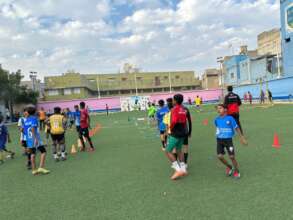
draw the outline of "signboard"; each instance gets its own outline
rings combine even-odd
[[[287,29],[286,27],[288,33],[292,33],[293,31],[293,3],[289,5],[286,9],[286,25]]]
[[[121,107],[121,111],[125,112],[126,111],[146,110],[150,101],[150,97],[148,96],[134,96],[130,97],[121,97],[120,99]]]

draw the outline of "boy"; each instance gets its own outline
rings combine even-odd
[[[28,106],[27,109],[28,115],[27,119],[24,123],[23,127],[24,135],[26,136],[27,146],[27,150],[28,152],[31,156],[32,173],[33,175],[42,174],[47,174],[51,172],[43,167],[45,166],[46,151],[45,147],[42,142],[38,127],[38,120],[36,116],[35,117],[36,111],[36,110],[35,106]],[[40,165],[38,169],[37,170],[36,163],[35,159],[36,157],[36,153],[37,149],[41,153],[40,160]]]
[[[68,108],[67,107],[66,115],[67,119],[69,122],[69,128],[71,129],[74,123],[74,116],[73,112],[70,112],[72,111]]]
[[[200,97],[198,95],[195,99],[195,103],[197,111],[200,112],[201,110],[201,104],[202,102]]]
[[[61,156],[61,160],[64,161],[66,160],[66,155],[65,148],[66,150],[65,141],[65,129],[66,121],[65,117],[61,114],[61,108],[59,107],[55,107],[54,109],[54,113],[49,119],[49,123],[52,141],[53,143],[52,148],[53,146],[53,157],[56,162],[58,162]],[[60,152],[61,149],[61,154]]]
[[[166,154],[167,158],[171,161],[172,165],[172,168],[176,169],[175,170],[175,172],[171,178],[172,180],[176,180],[180,177],[187,175],[186,166],[184,162],[184,156],[182,152],[182,146],[184,142],[185,137],[188,135],[187,126],[187,113],[185,109],[182,104],[183,102],[183,95],[179,94],[176,94],[173,99],[173,104],[174,106],[171,111],[170,117],[170,121],[169,130],[170,134],[168,137],[168,143],[166,149]],[[179,164],[177,160],[177,159],[173,153],[173,152],[175,148],[179,159]]]
[[[187,166],[188,161],[189,151],[189,138],[191,138],[192,130],[192,121],[190,112],[188,108],[186,107],[184,107],[186,111],[187,115],[188,133],[184,139],[183,146],[184,162],[186,166],[187,169],[188,164]]]
[[[90,118],[88,112],[88,111],[85,107],[85,102],[80,102],[80,123],[79,136],[82,146],[81,151],[85,151],[85,144],[83,138],[83,137],[86,138],[90,145],[90,147],[89,151],[92,152],[95,150],[94,145],[93,147],[92,141],[89,135],[90,122]]]
[[[235,149],[233,143],[233,137],[235,133],[235,129],[239,135],[241,143],[244,145],[247,145],[247,142],[242,134],[242,133],[234,118],[231,116],[227,115],[227,107],[223,104],[219,104],[217,107],[217,111],[219,115],[215,120],[215,125],[217,129],[216,135],[217,137],[217,152],[218,158],[226,167],[226,175],[228,176],[232,176],[232,174],[234,178],[240,178],[239,166],[238,163],[235,158]],[[225,149],[226,150],[232,163],[232,165],[230,165],[224,157],[225,153]]]
[[[9,143],[11,142],[8,130],[6,126],[4,124],[4,118],[1,114],[0,117],[0,164],[3,164],[4,162],[4,152],[10,153],[9,154],[11,158],[13,158],[15,154],[15,153],[6,149],[6,145],[7,141]]]
[[[162,149],[164,152],[166,145],[166,137],[167,139],[166,132],[166,127],[163,121],[164,116],[169,112],[169,110],[167,106],[165,106],[165,104],[164,100],[159,100],[159,102],[158,103],[160,108],[159,109],[156,114],[156,116],[158,124],[158,129],[160,134],[160,138],[162,143]]]
[[[39,112],[38,111],[40,125],[40,129],[42,132],[45,128],[46,113],[47,112],[45,112],[43,107],[42,106]]]
[[[23,116],[19,119],[18,123],[18,127],[20,131],[20,138],[21,146],[22,146],[24,151],[24,155],[27,156],[27,169],[31,170],[31,163],[30,159],[31,155],[27,152],[27,148],[26,137],[24,134],[23,128],[24,124],[24,123],[26,120],[28,116],[28,114],[25,108],[23,111]]]
[[[148,110],[148,117],[150,121],[153,121],[155,119],[155,115],[157,111],[157,110],[154,103],[152,104],[150,104]]]

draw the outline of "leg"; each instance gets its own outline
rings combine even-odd
[[[232,156],[229,156],[235,170],[235,171],[239,172],[239,165],[237,161],[236,160],[234,155],[230,155]]]
[[[233,169],[232,168],[232,167],[224,157],[224,155],[220,154],[219,153],[218,158],[227,168]]]
[[[189,145],[188,140],[189,142],[188,137],[186,137],[184,141],[183,146],[184,160],[185,164],[189,163],[188,162],[188,154],[189,150],[188,143]]]
[[[43,168],[44,168],[45,164],[46,154],[46,150],[44,146],[41,146],[37,149],[41,152],[40,159],[40,166],[38,167]]]

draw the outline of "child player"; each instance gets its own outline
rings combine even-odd
[[[232,176],[232,174],[234,178],[240,178],[239,166],[238,163],[235,158],[235,149],[233,144],[233,140],[232,140],[236,130],[239,135],[241,143],[244,145],[247,145],[247,142],[242,134],[242,133],[234,118],[231,116],[227,115],[227,108],[224,104],[219,104],[217,107],[217,111],[219,115],[215,120],[215,125],[217,130],[216,134],[217,138],[217,152],[218,158],[226,167],[226,175],[228,176]],[[230,165],[226,159],[224,157],[225,153],[225,149],[226,150],[232,163],[232,165]]]
[[[95,149],[93,145],[92,141],[89,135],[90,121],[90,117],[88,111],[85,107],[85,102],[81,102],[80,105],[80,123],[79,136],[82,146],[82,147],[81,151],[85,151],[85,144],[83,138],[83,137],[86,138],[90,145],[90,147],[89,151],[93,152]]]
[[[149,105],[148,111],[148,115],[149,121],[153,121],[155,118],[156,112],[157,110],[154,103],[153,103]]]
[[[169,109],[165,104],[164,100],[159,100],[159,109],[156,114],[156,116],[158,124],[158,128],[160,133],[160,137],[162,144],[162,149],[164,152],[166,145],[166,141],[167,136],[166,131],[166,126],[163,121],[164,116],[169,112]]]
[[[34,175],[41,174],[47,174],[51,172],[43,167],[45,166],[46,150],[41,139],[40,133],[38,127],[38,120],[36,116],[35,117],[36,111],[36,110],[35,106],[28,106],[27,109],[28,115],[27,119],[24,123],[23,128],[24,134],[26,137],[28,154],[29,152],[31,155],[32,174]],[[40,158],[40,165],[38,169],[37,170],[35,158],[36,160],[36,153],[37,149],[41,153]]]
[[[61,156],[61,160],[64,161],[66,160],[66,154],[65,149],[66,151],[65,138],[65,131],[66,121],[65,117],[61,114],[61,108],[59,107],[55,107],[54,109],[54,113],[51,117],[50,115],[49,121],[51,136],[53,144],[52,146],[53,148],[53,157],[56,162],[58,162]],[[61,149],[61,154],[60,152]]]
[[[198,95],[195,99],[195,103],[197,111],[200,112],[201,111],[201,107],[202,101],[200,97]]]
[[[0,117],[0,164],[3,164],[4,162],[4,152],[10,153],[9,154],[11,158],[13,158],[15,154],[15,153],[6,149],[6,143],[9,142],[9,143],[11,142],[8,130],[6,126],[4,124],[4,118],[1,114]]]
[[[23,129],[24,123],[26,120],[28,116],[28,114],[26,110],[27,109],[24,109],[23,114],[23,116],[19,119],[18,123],[18,127],[20,131],[20,138],[21,146],[22,146],[24,151],[24,155],[28,156],[27,157],[27,168],[30,169],[31,169],[31,164],[30,157],[31,157],[29,153],[28,154],[27,150],[26,135],[25,137]]]
[[[182,106],[183,100],[183,95],[179,94],[176,94],[173,99],[173,104],[174,106],[171,111],[170,118],[170,125],[168,126],[170,130],[170,134],[168,137],[168,143],[166,149],[166,154],[167,158],[171,161],[172,165],[172,168],[176,169],[175,170],[175,172],[171,178],[172,180],[176,180],[180,177],[187,175],[186,166],[184,162],[184,156],[182,151],[182,147],[184,142],[184,140],[188,134],[187,127],[187,113],[183,105]],[[177,159],[173,153],[173,152],[175,148],[179,159],[179,164],[177,160]]]
[[[183,144],[184,161],[184,162],[186,166],[187,169],[188,164],[189,148],[189,138],[191,138],[192,130],[192,121],[190,112],[188,108],[186,107],[184,107],[186,111],[187,115],[188,129],[188,133],[185,138]]]

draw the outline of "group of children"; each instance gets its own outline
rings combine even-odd
[[[32,175],[51,173],[45,167],[46,154],[47,152],[46,148],[49,142],[48,138],[51,136],[52,142],[52,153],[55,161],[66,161],[66,150],[65,137],[66,129],[75,123],[75,125],[81,145],[81,151],[85,151],[86,148],[85,143],[85,139],[90,145],[89,151],[92,152],[95,150],[89,133],[90,125],[90,117],[88,111],[84,102],[81,102],[79,106],[78,105],[74,106],[75,111],[69,115],[62,112],[60,107],[54,107],[54,114],[47,114],[42,108],[38,113],[35,106],[30,105],[25,108],[23,112],[23,116],[19,119],[18,126],[20,133],[20,138],[21,144],[24,150],[24,154],[27,158],[27,168],[32,171]],[[0,117],[0,163],[4,163],[4,152],[6,151],[12,157],[14,156],[14,152],[8,151],[6,148],[6,143],[10,141],[8,130],[3,122],[3,118]],[[38,168],[36,164],[36,153],[40,151],[40,163]],[[42,140],[41,131],[45,131],[47,140],[46,144]]]
[[[192,133],[192,123],[190,111],[183,104],[184,98],[182,94],[177,94],[172,98],[167,99],[167,104],[166,106],[164,100],[159,100],[159,108],[156,113],[156,117],[158,124],[158,128],[163,148],[167,158],[171,162],[171,166],[175,171],[171,178],[173,181],[188,174],[187,170],[188,166],[188,143]],[[226,172],[227,176],[232,176],[236,178],[240,178],[239,166],[235,158],[235,148],[232,140],[235,134],[235,130],[239,134],[241,143],[246,145],[247,144],[240,126],[240,122],[235,120],[233,116],[228,115],[228,107],[222,103],[217,106],[217,111],[219,115],[215,120],[218,159],[226,166]],[[227,152],[232,163],[232,165],[230,165],[223,155]]]

